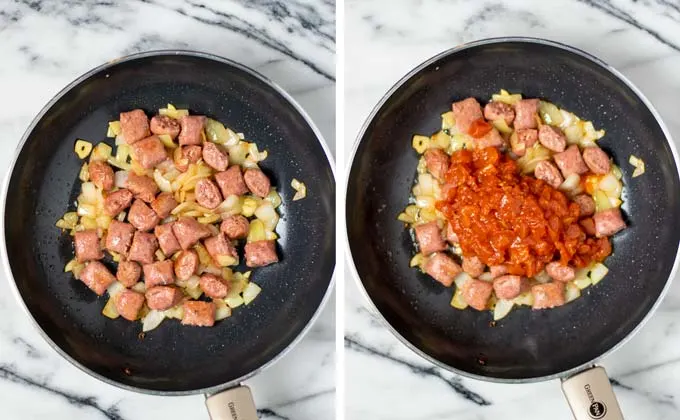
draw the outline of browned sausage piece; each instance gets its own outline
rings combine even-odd
[[[202,147],[199,145],[192,145],[190,146],[184,146],[177,149],[175,151],[173,154],[173,160],[176,167],[179,171],[184,172],[188,169],[189,164],[198,162],[202,155]]]
[[[220,231],[226,234],[228,238],[233,240],[238,239],[242,239],[246,237],[248,233],[249,229],[249,223],[247,219],[241,215],[233,215],[223,219],[220,227]]]
[[[466,257],[463,257],[462,265],[462,269],[472,277],[479,277],[484,271],[485,266],[479,257],[475,256],[470,256]]]
[[[492,121],[503,119],[508,125],[512,124],[515,117],[515,113],[513,108],[511,105],[501,102],[492,102],[494,101],[488,103],[484,108],[484,116],[487,120]]]
[[[198,267],[199,263],[199,258],[197,252],[193,250],[185,250],[180,252],[174,263],[174,269],[176,277],[180,280],[188,280],[196,271]]]
[[[235,195],[239,196],[248,192],[248,188],[246,185],[239,165],[234,165],[225,171],[216,173],[215,175],[215,179],[221,190],[222,194],[225,199],[230,195]]]
[[[527,278],[515,275],[503,275],[493,280],[493,288],[497,297],[501,299],[510,300],[529,290],[530,286]]]
[[[436,221],[418,225],[414,229],[416,238],[422,254],[426,256],[432,253],[442,251],[446,249],[446,245],[440,231]]]
[[[583,158],[586,164],[591,171],[597,174],[606,174],[610,171],[611,165],[608,155],[601,149],[598,147],[594,146],[584,148],[583,153]]]
[[[145,295],[149,308],[155,310],[165,310],[175,306],[181,302],[183,298],[183,294],[180,289],[172,286],[157,286],[150,288],[146,291]]]
[[[108,191],[112,189],[114,185],[114,175],[113,170],[109,164],[104,161],[91,161],[88,165],[89,178],[95,185],[105,191]]]
[[[534,298],[533,309],[547,309],[563,305],[565,302],[564,288],[565,289],[564,283],[556,282],[552,282],[550,283],[534,285],[531,290]]]
[[[167,153],[160,139],[155,135],[151,136],[141,140],[132,145],[132,151],[133,155],[139,162],[141,166],[147,169],[153,168],[160,163],[167,159]]]
[[[206,295],[207,296],[213,299],[218,299],[226,297],[229,291],[229,287],[227,283],[220,277],[213,274],[204,274],[200,277],[200,281],[199,283],[201,288]]]
[[[429,149],[425,151],[424,156],[425,161],[427,169],[437,180],[442,181],[449,167],[450,159],[448,154],[441,149],[436,148],[434,149]]]
[[[125,289],[113,299],[118,313],[125,319],[131,321],[135,321],[138,317],[140,311],[144,303],[145,299],[143,294],[130,290]]]
[[[80,279],[84,284],[98,295],[101,296],[116,279],[102,263],[98,261],[90,261],[85,267],[80,274]]]
[[[270,181],[268,177],[259,169],[254,168],[250,168],[245,171],[244,176],[244,180],[246,185],[251,192],[256,195],[263,198],[269,194],[270,186]]]
[[[117,280],[123,284],[127,288],[134,286],[139,280],[141,276],[142,270],[141,266],[137,263],[132,261],[120,261],[117,268],[116,276]]]
[[[158,243],[154,234],[145,232],[138,231],[134,233],[132,244],[129,251],[128,259],[132,261],[136,261],[143,264],[148,264],[153,263],[156,250],[158,249]]]
[[[260,241],[248,243],[245,246],[245,251],[246,265],[249,267],[259,267],[268,265],[279,261],[277,254],[276,255],[275,241],[271,240],[269,241]]]
[[[121,189],[111,193],[107,195],[104,201],[104,209],[106,213],[110,216],[115,217],[122,211],[129,207],[132,202],[133,197],[133,193],[127,189]]]
[[[160,221],[158,215],[146,204],[140,199],[134,201],[128,213],[128,221],[137,229],[141,231],[148,231],[154,228]]]
[[[548,149],[557,152],[563,152],[566,147],[566,137],[559,128],[554,127],[547,125],[540,125],[538,132],[538,139],[541,144]]]
[[[492,283],[475,279],[470,279],[462,286],[461,291],[462,297],[469,306],[480,311],[486,309],[487,304],[493,290],[493,286]]]
[[[547,274],[554,280],[561,282],[569,282],[575,278],[575,271],[572,267],[564,265],[559,262],[551,262],[546,265],[545,269]]]
[[[595,236],[596,234],[595,225],[594,220],[590,217],[589,217],[579,221],[580,226],[581,226],[586,234],[591,236]]]
[[[174,268],[173,261],[169,259],[165,260],[143,265],[144,279],[147,290],[155,286],[164,285],[169,285],[174,284]]]
[[[235,258],[238,262],[238,254],[234,246],[224,233],[219,233],[218,235],[205,239],[204,244],[207,251],[215,262],[217,266],[222,266],[227,264],[223,264],[219,261],[224,257],[229,256]]]
[[[167,116],[155,115],[151,120],[150,125],[150,129],[153,134],[160,135],[168,135],[174,140],[178,135],[180,131],[180,125],[178,121],[174,119]]]
[[[538,163],[534,171],[534,174],[537,179],[541,179],[554,188],[558,188],[562,184],[564,180],[559,170],[555,165],[550,162],[546,160]]]
[[[553,156],[555,162],[565,178],[573,174],[581,175],[588,172],[588,168],[583,160],[578,146],[574,144],[568,147],[564,152],[558,153]]]
[[[480,138],[475,138],[475,143],[477,148],[495,147],[499,147],[503,145],[504,141],[498,130],[493,127],[490,131]]]
[[[206,120],[206,116],[185,116],[180,119],[181,129],[179,136],[179,144],[183,146],[188,145],[199,145],[202,143],[201,134]]]
[[[170,256],[181,249],[180,245],[175,236],[172,227],[173,223],[167,223],[165,224],[156,226],[154,232],[158,240],[161,249],[164,254],[169,257]]]
[[[140,140],[150,135],[149,124],[148,118],[142,109],[136,109],[131,111],[120,113],[120,122],[122,135],[127,144],[131,145]]]
[[[160,189],[154,180],[148,176],[135,174],[132,170],[128,174],[128,178],[126,182],[126,187],[134,194],[136,198],[148,203],[151,203]]]
[[[619,208],[613,208],[601,211],[594,214],[593,219],[597,238],[598,237],[603,237],[610,236],[624,229],[626,225],[623,219]]]
[[[199,240],[211,236],[211,231],[206,226],[201,224],[192,217],[182,217],[173,223],[173,232],[183,250],[185,250],[196,244]]]
[[[515,130],[524,129],[532,129],[537,128],[537,115],[539,103],[539,99],[524,99],[519,101],[515,105],[515,113],[514,126]]]
[[[453,228],[451,224],[447,222],[444,233],[446,241],[450,243],[452,245],[458,244],[459,243],[459,239]]]
[[[197,202],[202,206],[209,209],[215,209],[222,201],[222,197],[219,188],[214,182],[207,178],[203,178],[198,181],[195,186],[195,197]]]
[[[508,269],[507,266],[503,265],[491,265],[493,266],[489,266],[489,271],[492,279],[494,279],[500,276],[504,275],[508,273]]]
[[[131,224],[118,221],[114,219],[110,223],[106,238],[105,247],[110,251],[115,252],[124,256],[127,255],[129,248],[131,244],[135,229]]]
[[[526,150],[532,147],[538,140],[538,131],[535,129],[518,129],[510,138],[510,143],[512,151],[518,156],[523,156],[526,152]]]
[[[579,205],[580,209],[580,216],[589,216],[595,213],[596,208],[595,203],[592,197],[586,194],[581,194],[574,197],[573,201]]]
[[[471,97],[452,104],[452,111],[454,115],[456,127],[458,131],[464,134],[467,134],[472,123],[477,120],[483,118],[483,115],[481,107],[478,101],[475,98]]]
[[[171,213],[171,212],[178,204],[174,197],[172,193],[167,193],[165,192],[158,195],[151,203],[151,208],[155,211],[159,218],[164,219],[168,217]]]
[[[186,301],[183,305],[183,313],[182,324],[185,325],[201,326],[210,327],[214,325],[215,319],[215,306],[213,302],[193,301]]]
[[[76,258],[79,262],[83,262],[91,260],[99,260],[104,256],[101,250],[99,237],[96,229],[88,229],[80,232],[76,232],[74,237]]]
[[[449,256],[443,253],[436,253],[429,258],[424,267],[426,273],[428,274],[441,284],[447,287],[451,286],[455,278],[462,270],[459,264],[458,264]]]
[[[208,141],[203,144],[202,156],[205,163],[213,168],[218,171],[225,171],[228,165],[228,159],[227,154],[220,149],[217,145],[209,141]]]

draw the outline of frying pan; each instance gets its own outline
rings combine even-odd
[[[667,291],[678,264],[680,230],[672,228],[680,211],[678,156],[670,136],[655,110],[636,88],[608,64],[575,48],[549,41],[529,38],[498,38],[469,43],[440,54],[417,67],[396,84],[377,105],[360,132],[349,172],[346,194],[346,219],[348,246],[361,287],[390,330],[412,350],[438,366],[475,379],[512,384],[563,378],[563,388],[577,419],[618,419],[622,417],[603,368],[590,369],[598,359],[615,350],[634,334],[651,315]],[[587,290],[580,299],[553,310],[517,309],[494,326],[489,312],[459,311],[450,307],[451,291],[408,265],[415,252],[411,236],[397,217],[406,205],[416,175],[417,155],[410,146],[413,133],[430,134],[440,129],[440,114],[449,110],[452,102],[471,96],[485,102],[501,88],[530,97],[545,98],[608,131],[598,143],[623,170],[624,194],[623,208],[629,228],[613,237],[613,254],[605,261],[610,270],[605,280]],[[647,162],[646,174],[634,179],[627,161],[632,153]]]
[[[15,161],[6,180],[1,246],[4,262],[19,298],[44,338],[63,357],[92,376],[125,389],[159,395],[216,394],[206,400],[213,419],[256,419],[249,390],[239,383],[275,362],[302,337],[319,313],[329,294],[335,264],[334,203],[334,174],[330,156],[320,134],[303,110],[280,88],[257,73],[237,63],[215,56],[191,51],[157,51],[133,55],[103,65],[78,78],[51,100],[30,125],[20,144]],[[251,305],[234,310],[233,315],[210,328],[187,327],[167,320],[140,340],[141,324],[105,318],[101,313],[106,298],[99,298],[62,268],[74,255],[71,237],[53,226],[56,220],[71,208],[79,192],[78,171],[82,164],[73,151],[75,139],[82,138],[97,142],[104,139],[108,121],[117,119],[120,112],[141,107],[150,115],[169,102],[223,122],[270,152],[261,166],[283,198],[280,222],[277,229],[280,263],[254,270],[252,277],[264,290]],[[293,203],[292,178],[306,182],[308,197]]]

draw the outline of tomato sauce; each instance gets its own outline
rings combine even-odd
[[[578,224],[580,209],[578,204],[569,200],[566,195],[534,177],[521,175],[516,162],[492,147],[481,149],[463,150],[453,153],[442,190],[443,199],[435,204],[448,220],[459,239],[464,256],[477,256],[487,265],[507,265],[509,273],[531,277],[541,272],[547,263],[555,261],[577,267],[584,267],[593,261],[603,261],[611,252],[611,245],[608,238],[596,238],[588,236]]]

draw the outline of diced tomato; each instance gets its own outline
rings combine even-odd
[[[482,118],[473,121],[468,130],[469,135],[475,138],[480,138],[486,135],[492,129],[492,125]]]

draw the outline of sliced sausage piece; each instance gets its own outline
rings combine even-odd
[[[89,178],[95,185],[105,191],[108,191],[112,189],[114,185],[114,175],[113,170],[109,164],[104,161],[91,161],[88,165]]]
[[[441,149],[435,148],[426,150],[424,154],[424,158],[426,163],[427,170],[439,181],[443,181],[445,175],[449,167],[450,159],[448,154]]]
[[[493,287],[492,283],[475,279],[470,279],[462,286],[461,291],[462,296],[469,306],[480,311],[485,310],[492,292],[493,292]]]
[[[485,266],[479,257],[475,256],[470,256],[466,257],[463,257],[462,265],[462,269],[472,277],[479,277],[484,271]]]
[[[191,217],[182,217],[173,223],[173,232],[183,250],[185,250],[196,244],[199,240],[211,236],[211,231],[204,225],[203,225]]]
[[[559,128],[547,125],[541,125],[538,130],[538,139],[541,144],[548,149],[557,152],[563,152],[566,147],[566,138],[562,131]]]
[[[530,286],[528,279],[521,276],[513,275],[503,275],[493,280],[493,288],[497,297],[501,299],[510,300],[529,290]]]
[[[120,113],[120,122],[122,135],[126,143],[131,145],[140,140],[149,136],[150,134],[148,118],[142,109],[136,109],[131,111]]]
[[[138,175],[131,171],[128,174],[128,178],[126,182],[126,187],[134,194],[136,198],[148,203],[151,203],[154,199],[159,190],[159,187],[153,179],[144,175]]]
[[[160,139],[155,135],[151,136],[141,140],[132,145],[132,153],[136,160],[138,160],[141,166],[147,169],[151,169],[168,158],[167,153]]]
[[[202,155],[202,147],[198,145],[193,145],[189,146],[184,146],[176,149],[173,155],[173,161],[176,167],[179,171],[184,172],[188,169],[189,164],[198,162]]]
[[[161,285],[169,285],[174,284],[174,268],[173,261],[169,259],[165,260],[143,265],[144,281],[147,289]]]
[[[181,129],[179,136],[179,144],[183,146],[188,145],[199,145],[202,143],[201,134],[206,120],[206,116],[185,116],[180,119]]]
[[[176,120],[167,116],[156,115],[151,119],[150,126],[150,130],[153,134],[158,135],[168,135],[174,140],[179,134],[181,128],[179,122]]]
[[[553,156],[555,162],[565,178],[572,174],[576,174],[581,175],[587,173],[588,169],[582,157],[578,146],[574,144],[568,147],[564,152],[558,153]]]
[[[122,283],[125,287],[129,288],[135,285],[139,280],[141,276],[142,270],[141,266],[137,263],[132,261],[120,261],[117,268],[116,277],[118,281]]]
[[[145,295],[147,303],[150,309],[157,310],[165,310],[173,307],[179,304],[183,298],[183,294],[181,290],[172,286],[165,286],[161,285],[150,288],[146,290]]]
[[[208,141],[203,144],[202,156],[205,163],[213,168],[218,171],[225,171],[228,165],[228,158],[227,154],[220,149],[217,145],[209,141]]]
[[[99,296],[103,295],[107,289],[116,279],[110,272],[107,267],[98,261],[90,261],[85,267],[80,274],[80,280]]]
[[[127,289],[121,292],[115,297],[114,302],[118,313],[125,319],[131,321],[135,321],[138,317],[140,311],[144,303],[145,299],[143,294]]]
[[[158,249],[158,243],[154,234],[145,232],[138,231],[134,233],[132,244],[129,251],[128,258],[131,261],[136,261],[143,264],[149,264],[153,263],[156,250]]]
[[[534,285],[531,290],[534,300],[533,305],[533,309],[547,309],[563,305],[565,302],[564,283],[556,282],[552,282],[550,283]]]
[[[446,250],[446,245],[440,231],[436,221],[431,222],[415,226],[415,235],[422,254],[426,256],[432,253]]]
[[[182,250],[174,262],[174,269],[176,277],[180,280],[188,280],[195,273],[198,268],[199,264],[199,258],[197,252],[193,250]]]
[[[546,272],[553,280],[565,283],[570,281],[575,278],[575,269],[569,266],[564,265],[559,262],[552,262],[547,264],[545,268]]]
[[[193,301],[186,301],[183,305],[183,313],[182,324],[185,325],[201,326],[210,327],[214,325],[215,319],[215,306],[213,302]]]
[[[199,284],[204,293],[209,297],[213,299],[218,299],[225,298],[229,291],[229,287],[227,283],[220,277],[213,274],[203,274],[200,278]]]
[[[492,121],[503,119],[508,125],[512,124],[515,117],[515,113],[513,108],[511,105],[501,102],[495,102],[493,101],[488,103],[484,108],[484,116],[487,120]]]
[[[447,255],[443,253],[436,253],[429,258],[424,267],[426,273],[446,287],[450,287],[458,274],[462,272],[460,265]]]
[[[490,131],[483,136],[475,139],[475,144],[477,148],[496,147],[501,147],[504,143],[503,137],[501,136],[499,132],[496,128],[492,128]]]
[[[232,265],[232,263],[225,261],[225,257],[233,257],[238,263],[238,254],[234,246],[224,233],[219,233],[218,235],[205,239],[204,244],[207,251],[215,262],[217,266],[221,266]]]
[[[130,190],[126,189],[121,189],[111,193],[107,195],[104,201],[104,209],[106,213],[110,216],[114,217],[124,210],[129,207],[132,202],[133,198],[133,194]]]
[[[165,192],[158,195],[151,203],[151,208],[155,211],[159,218],[164,219],[168,217],[171,213],[171,212],[178,204],[174,197],[172,193]]]
[[[452,245],[458,244],[459,243],[459,239],[452,226],[450,223],[447,223],[445,229],[445,237],[446,241],[450,243]]]
[[[239,196],[248,192],[248,188],[246,185],[239,165],[234,165],[225,171],[216,173],[215,175],[215,179],[221,190],[222,194],[225,199],[230,195],[235,195]]]
[[[539,99],[524,99],[519,101],[515,105],[515,113],[514,126],[515,130],[524,129],[532,129],[537,128],[537,115],[539,103]]]
[[[483,115],[481,107],[478,101],[475,98],[471,97],[452,104],[452,110],[454,115],[456,127],[459,132],[467,134],[472,123],[477,120],[483,118]]]
[[[279,261],[276,251],[275,243],[274,239],[269,241],[259,241],[247,243],[245,246],[245,253],[246,265],[249,267],[259,267],[268,265]]]
[[[611,164],[608,156],[601,148],[594,146],[584,148],[583,153],[583,159],[588,167],[593,173],[598,174],[607,174],[611,168]]]
[[[512,151],[518,156],[523,156],[526,152],[526,150],[530,149],[538,140],[538,131],[535,129],[517,129],[510,138],[510,143]]]
[[[222,201],[222,197],[219,188],[211,179],[203,178],[198,181],[195,186],[195,193],[196,201],[202,206],[209,209],[215,209]]]
[[[115,252],[124,256],[127,254],[131,244],[135,229],[131,224],[118,221],[114,219],[110,223],[107,233],[105,245],[106,249]]]
[[[585,233],[590,236],[594,236],[596,235],[595,224],[593,218],[589,217],[583,219],[579,221],[579,223]]]
[[[228,238],[233,240],[246,238],[249,230],[249,222],[244,216],[240,215],[235,215],[227,217],[223,220],[220,227],[220,231],[226,234]]]
[[[610,236],[624,229],[626,226],[619,208],[612,208],[598,212],[593,215],[593,219],[595,227],[596,237],[605,237]]]
[[[595,203],[593,199],[590,195],[585,194],[581,194],[574,197],[573,201],[579,205],[580,209],[580,216],[590,216],[595,213],[596,208]]]
[[[245,171],[244,175],[244,180],[247,187],[252,193],[260,197],[264,198],[269,194],[270,186],[270,181],[268,177],[259,169],[254,168],[250,168]]]
[[[181,247],[174,234],[172,227],[173,223],[167,223],[165,224],[156,226],[154,232],[158,240],[161,249],[164,254],[169,257],[170,256],[181,249]]]
[[[564,180],[558,169],[555,165],[550,162],[546,160],[538,163],[534,171],[534,174],[537,179],[541,179],[554,188],[558,188],[564,181]]]
[[[503,265],[491,265],[493,266],[489,266],[489,271],[492,279],[494,279],[500,276],[504,275],[508,273],[508,269],[507,266]]]
[[[156,213],[146,204],[142,200],[137,199],[133,203],[128,213],[128,221],[137,229],[141,231],[148,231],[154,228],[160,221],[160,219]]]
[[[100,246],[100,241],[96,229],[89,229],[75,233],[74,239],[75,245],[75,252],[77,261],[82,262],[93,260],[99,260],[104,256]]]

